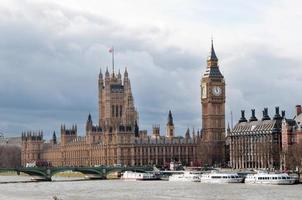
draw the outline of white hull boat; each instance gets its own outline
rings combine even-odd
[[[201,183],[243,183],[243,178],[241,177],[236,173],[226,173],[213,172],[206,174],[202,174],[201,179],[200,177]]]
[[[136,172],[129,171],[125,171],[122,176],[121,179],[126,180],[141,181],[156,180],[160,180],[159,176],[155,175],[157,174],[152,173]]]
[[[294,184],[296,180],[292,177],[285,173],[280,174],[272,173],[273,174],[265,173],[256,173],[258,174],[253,174],[247,175],[247,177],[245,179],[245,183],[248,184],[264,184],[281,185],[289,185]]]
[[[169,181],[173,181],[188,182],[200,182],[200,175],[196,173],[189,171],[185,171],[181,174],[174,174],[169,177]]]

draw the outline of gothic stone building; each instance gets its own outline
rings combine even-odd
[[[189,165],[197,160],[197,144],[201,137],[199,132],[195,135],[194,130],[192,136],[188,130],[185,137],[176,137],[174,131],[173,117],[171,111],[169,113],[165,136],[161,136],[159,126],[154,126],[152,136],[147,135],[147,131],[139,130],[138,121],[138,114],[135,107],[131,87],[130,80],[126,69],[122,80],[121,72],[109,74],[107,69],[104,78],[102,72],[100,72],[98,81],[99,91],[99,122],[94,126],[90,113],[86,123],[86,132],[85,136],[78,136],[76,124],[69,128],[64,125],[61,126],[61,137],[59,142],[54,132],[53,139],[49,142],[43,141],[43,134],[30,132],[22,133],[22,157],[21,161],[23,166],[37,160],[46,160],[51,162],[53,166],[79,166],[112,165],[116,164],[127,165],[146,165],[151,164],[160,165],[164,165],[174,160],[179,161],[186,165]]]
[[[203,163],[211,165],[216,164],[222,164],[225,160],[224,156],[225,152],[224,150],[225,142],[225,98],[226,100],[225,82],[224,78],[219,69],[218,63],[218,59],[214,50],[213,41],[212,43],[210,55],[207,60],[207,67],[206,71],[203,75],[201,81],[201,96],[202,118],[202,141],[199,147],[200,157]]]

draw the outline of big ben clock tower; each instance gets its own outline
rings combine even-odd
[[[201,158],[203,164],[222,164],[224,161],[224,155],[225,133],[225,82],[224,78],[219,69],[218,63],[218,59],[215,53],[212,39],[211,50],[210,54],[207,60],[207,67],[206,71],[203,75],[201,81],[201,94],[202,116],[202,141],[200,150],[202,155]]]

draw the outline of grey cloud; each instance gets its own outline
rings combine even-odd
[[[201,76],[205,69],[205,55],[198,56],[175,46],[161,45],[163,40],[167,39],[171,33],[153,26],[129,28],[103,17],[101,13],[97,16],[92,14],[72,10],[53,4],[21,4],[21,10],[17,13],[2,8],[0,12],[0,67],[1,71],[0,86],[0,131],[19,135],[22,130],[37,129],[43,129],[48,135],[54,130],[58,130],[61,123],[71,124],[78,123],[82,135],[85,121],[88,113],[92,113],[94,121],[97,122],[97,79],[100,66],[104,72],[106,66],[111,63],[108,47],[114,45],[116,49],[116,66],[123,71],[127,65],[131,81],[135,100],[140,116],[140,126],[150,130],[153,124],[161,124],[163,134],[169,108],[174,114],[177,135],[182,135],[187,127],[199,129],[201,125],[200,90],[199,86]],[[227,103],[227,117],[229,122],[229,111],[233,111],[235,120],[238,120],[240,109],[249,109],[255,107],[259,113],[264,106],[268,106],[272,109],[277,104],[283,109],[290,110],[302,96],[295,93],[301,80],[297,74],[301,72],[299,61],[281,57],[275,54],[273,49],[265,49],[261,46],[254,45],[247,48],[244,55],[222,51],[217,53],[220,59],[221,67],[226,79],[228,96]],[[296,94],[295,98],[287,98],[292,94]],[[207,51],[208,45],[203,47]]]

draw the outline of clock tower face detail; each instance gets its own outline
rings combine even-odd
[[[224,162],[224,155],[225,133],[225,82],[224,78],[219,69],[217,56],[216,56],[212,40],[211,50],[210,55],[207,60],[207,67],[205,72],[202,77],[201,82],[201,94],[202,116],[202,138],[201,151],[207,151],[205,152],[201,152],[204,156],[201,157],[203,164],[220,164]]]

